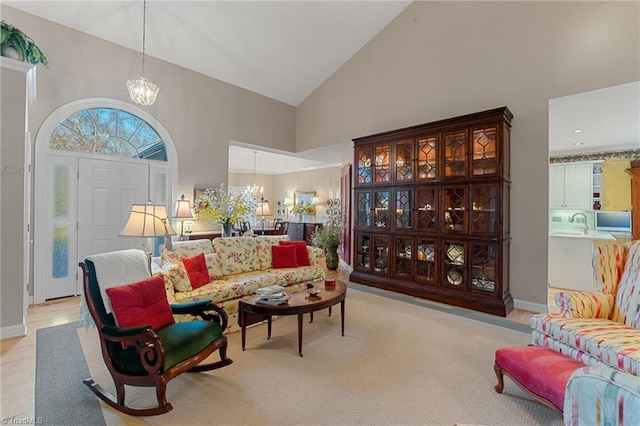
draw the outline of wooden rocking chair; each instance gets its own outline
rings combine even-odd
[[[170,411],[173,407],[166,399],[166,386],[169,381],[183,372],[200,372],[219,368],[233,363],[226,355],[227,339],[222,333],[226,329],[228,318],[225,311],[212,302],[208,301],[177,305],[170,305],[173,314],[190,314],[203,319],[171,324],[154,331],[150,325],[135,327],[121,328],[116,325],[113,313],[107,313],[98,282],[95,265],[93,261],[88,258],[78,264],[83,272],[84,295],[88,309],[97,327],[104,361],[114,381],[117,399],[89,377],[83,381],[98,397],[110,406],[129,415],[146,416],[162,414]],[[155,387],[159,406],[148,408],[133,408],[125,405],[125,385],[145,387]],[[208,364],[198,365],[216,350],[220,351],[220,361]],[[113,252],[91,257],[108,255],[116,257],[119,252]]]

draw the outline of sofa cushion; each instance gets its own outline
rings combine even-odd
[[[296,253],[297,249],[294,245],[271,245],[272,255],[272,262],[273,268],[292,268],[298,266]]]
[[[200,240],[178,241],[173,243],[173,250],[167,250],[163,247],[161,254],[161,262],[163,266],[165,263],[179,264],[182,259],[186,257],[191,257],[200,253],[209,254],[214,252],[211,240],[207,239],[198,239]]]
[[[222,279],[215,280],[199,288],[192,291],[181,293],[176,293],[176,300],[180,303],[186,303],[204,300],[210,300],[218,303],[224,301],[238,298],[255,293],[256,289],[276,284],[277,279],[276,274],[255,271],[247,273],[226,277]]]
[[[115,319],[119,327],[133,327],[138,326],[151,325],[154,330],[158,330],[166,325],[173,324],[174,320],[164,287],[164,279],[161,275],[150,278],[127,285],[118,286],[106,289],[106,292],[110,299]]]
[[[164,274],[170,281],[173,285],[176,291],[181,292],[187,292],[193,290],[189,278],[185,269],[181,262],[171,266],[165,270]]]
[[[260,270],[267,270],[272,268],[272,258],[271,245],[277,244],[281,241],[290,241],[289,235],[282,235],[268,236],[256,236],[255,239],[256,243],[256,247],[260,264]]]
[[[626,258],[622,275],[616,295],[616,301],[612,318],[614,321],[618,321],[635,328],[640,328],[640,240],[630,241],[626,248]]]
[[[279,245],[292,245],[296,247],[296,252],[297,266],[311,266],[308,252],[306,242],[302,241],[279,241]]]
[[[214,280],[219,278],[223,276],[218,255],[215,252],[210,254],[205,254],[205,259],[210,279],[210,280]]]
[[[225,276],[247,272],[256,271],[260,269],[259,259],[257,253],[256,242],[254,237],[233,237],[229,238],[217,238],[213,240],[214,247],[220,262],[222,272]]]
[[[210,281],[210,279],[204,253],[201,253],[195,256],[182,258],[182,261],[190,281],[192,288],[198,288]]]
[[[531,322],[532,328],[545,336],[549,336],[550,340],[563,343],[578,350],[589,354],[603,363],[615,368],[629,372],[640,376],[640,329],[606,319],[565,318],[559,315],[549,314],[532,315]]]

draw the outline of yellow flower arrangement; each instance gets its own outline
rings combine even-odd
[[[195,200],[194,204],[200,218],[207,219],[225,225],[233,224],[244,221],[249,219],[255,209],[254,201],[248,194],[242,193],[228,193],[224,183],[218,188],[208,188]]]

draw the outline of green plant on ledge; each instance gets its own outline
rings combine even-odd
[[[0,25],[0,55],[36,65],[40,63],[48,68],[49,63],[47,58],[40,48],[36,45],[34,41],[21,30],[1,20]]]
[[[342,242],[342,216],[335,216],[322,226],[321,227],[317,226],[312,236],[312,241],[315,246],[326,248],[338,248]]]

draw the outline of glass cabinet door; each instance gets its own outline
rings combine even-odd
[[[422,232],[438,232],[439,205],[440,207],[438,187],[434,185],[434,186],[416,188],[416,230]]]
[[[415,279],[418,281],[425,282],[436,285],[436,265],[439,260],[437,249],[436,240],[429,238],[417,238],[416,245],[416,272]]]
[[[356,204],[355,202],[356,214],[355,220],[356,222],[356,228],[362,228],[364,227],[368,228],[372,226],[372,212],[373,210],[370,190],[355,190],[355,196]]]
[[[496,280],[500,278],[496,273],[496,262],[498,258],[499,246],[480,242],[473,242],[469,243],[471,260],[470,264],[471,286],[471,290],[482,292],[489,294],[494,294],[497,287]]]
[[[393,267],[394,267],[392,275],[404,278],[412,278],[413,276],[414,253],[413,248],[413,237],[399,236],[394,238],[393,248],[394,258]]]
[[[472,137],[472,156],[471,165],[472,176],[479,176],[496,175],[498,172],[498,164],[497,127],[493,126],[473,130]]]
[[[444,178],[453,178],[457,177],[464,178],[466,174],[467,144],[468,133],[466,129],[459,131],[444,133],[443,143],[444,155]]]
[[[362,146],[357,148],[357,174],[356,176],[357,184],[372,184],[372,166],[373,148],[370,144],[366,146]]]
[[[374,146],[375,151],[374,174],[374,183],[385,183],[390,181],[390,145],[387,143]]]
[[[498,235],[500,231],[499,224],[499,219],[497,216],[498,207],[500,203],[499,197],[500,191],[497,184],[473,184],[470,188],[470,200],[472,207],[470,225],[472,234],[485,234]]]
[[[414,146],[413,139],[408,139],[395,142],[395,181],[400,182],[413,181],[413,165],[414,153],[413,155]]]
[[[466,271],[465,264],[466,252],[465,243],[462,241],[457,241],[445,240],[443,244],[444,258],[443,284],[448,287],[457,288],[463,290],[467,288],[466,277]]]
[[[436,136],[429,136],[427,137],[421,137],[417,139],[417,173],[416,180],[421,181],[437,180],[438,163],[437,158],[437,140]]]
[[[375,235],[373,238],[373,249],[372,253],[373,259],[373,271],[377,273],[385,274],[389,274],[389,237],[385,235],[381,236]]]
[[[452,233],[467,233],[467,185],[452,185],[443,187],[443,201],[442,205],[443,213],[443,232]]]
[[[383,190],[377,190],[373,191],[374,197],[374,228],[389,228],[390,226],[389,216],[390,196],[390,191],[387,189]]]
[[[402,230],[411,230],[412,226],[412,189],[396,189],[395,194],[395,204],[394,208],[395,216],[395,229]]]
[[[371,270],[371,238],[369,234],[356,233],[356,251],[355,268],[360,270],[369,271]]]

